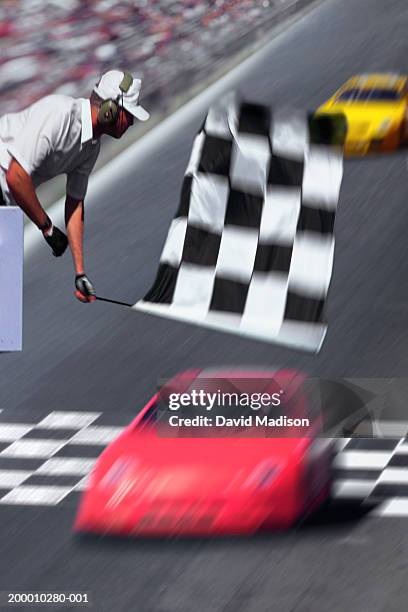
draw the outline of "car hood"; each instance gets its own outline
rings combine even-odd
[[[137,499],[164,497],[182,497],[193,494],[201,496],[228,495],[233,491],[256,487],[267,479],[273,480],[288,464],[293,465],[300,461],[308,444],[307,439],[239,438],[160,438],[154,435],[131,434],[119,440],[103,458],[97,477],[101,488],[106,490],[119,487],[126,481]]]
[[[228,534],[251,533],[273,516],[278,525],[288,525],[295,519],[298,510],[296,492],[301,461],[308,444],[308,439],[212,439],[162,438],[124,432],[100,457],[91,475],[90,480],[82,498],[75,522],[75,530],[80,532],[113,533],[124,535]]]

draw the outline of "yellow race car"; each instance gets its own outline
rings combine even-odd
[[[317,109],[316,116],[343,113],[347,121],[347,133],[344,146],[345,155],[364,155],[370,152],[392,151],[404,144],[408,144],[408,76],[389,74],[368,74],[350,78],[330,99]]]

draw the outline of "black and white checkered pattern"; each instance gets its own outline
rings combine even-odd
[[[37,424],[10,420],[2,413],[0,419],[0,505],[53,506],[85,487],[88,474],[105,446],[118,436],[123,428],[115,426],[95,425],[101,414],[97,412],[55,411],[45,415]]]
[[[375,513],[381,516],[408,516],[408,437],[398,438],[350,439],[343,442],[344,446],[335,458],[334,481],[334,487],[333,494],[335,498],[362,500],[371,503],[380,504]]]
[[[138,310],[273,342],[277,342],[310,350],[319,350],[327,329],[324,310],[332,269],[334,246],[333,228],[342,176],[342,156],[339,148],[310,144],[307,114],[276,112],[273,116],[267,106],[231,101],[210,109],[203,127],[196,137],[182,187],[178,211],[170,227],[153,288],[134,307]]]
[[[53,506],[61,504],[77,504],[79,493],[85,489],[88,476],[102,450],[121,433],[123,427],[97,424],[104,416],[97,412],[55,411],[45,415],[36,423],[16,421],[6,417],[4,413],[0,415],[0,505],[29,506]],[[381,502],[375,513],[381,516],[408,516],[408,422],[389,422],[381,424],[388,435],[403,431],[405,438],[347,439],[338,441],[338,453],[335,459],[333,496],[335,500],[348,500]]]

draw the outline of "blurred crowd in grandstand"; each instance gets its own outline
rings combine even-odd
[[[3,113],[21,109],[40,97],[54,92],[77,96],[87,96],[99,75],[111,67],[128,68],[134,75],[143,77],[142,98],[165,109],[166,97],[187,85],[198,81],[203,71],[210,71],[230,53],[237,51],[249,34],[266,22],[286,0],[1,0],[0,5],[0,102]]]

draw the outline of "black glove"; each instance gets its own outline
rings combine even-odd
[[[84,274],[80,274],[75,277],[76,296],[80,301],[85,302],[96,301],[96,295],[95,290],[91,282],[88,277]]]
[[[49,246],[51,247],[53,255],[56,257],[62,256],[66,249],[68,245],[68,241],[67,237],[60,229],[56,227],[51,224],[51,227],[44,232],[43,233],[44,238]]]

